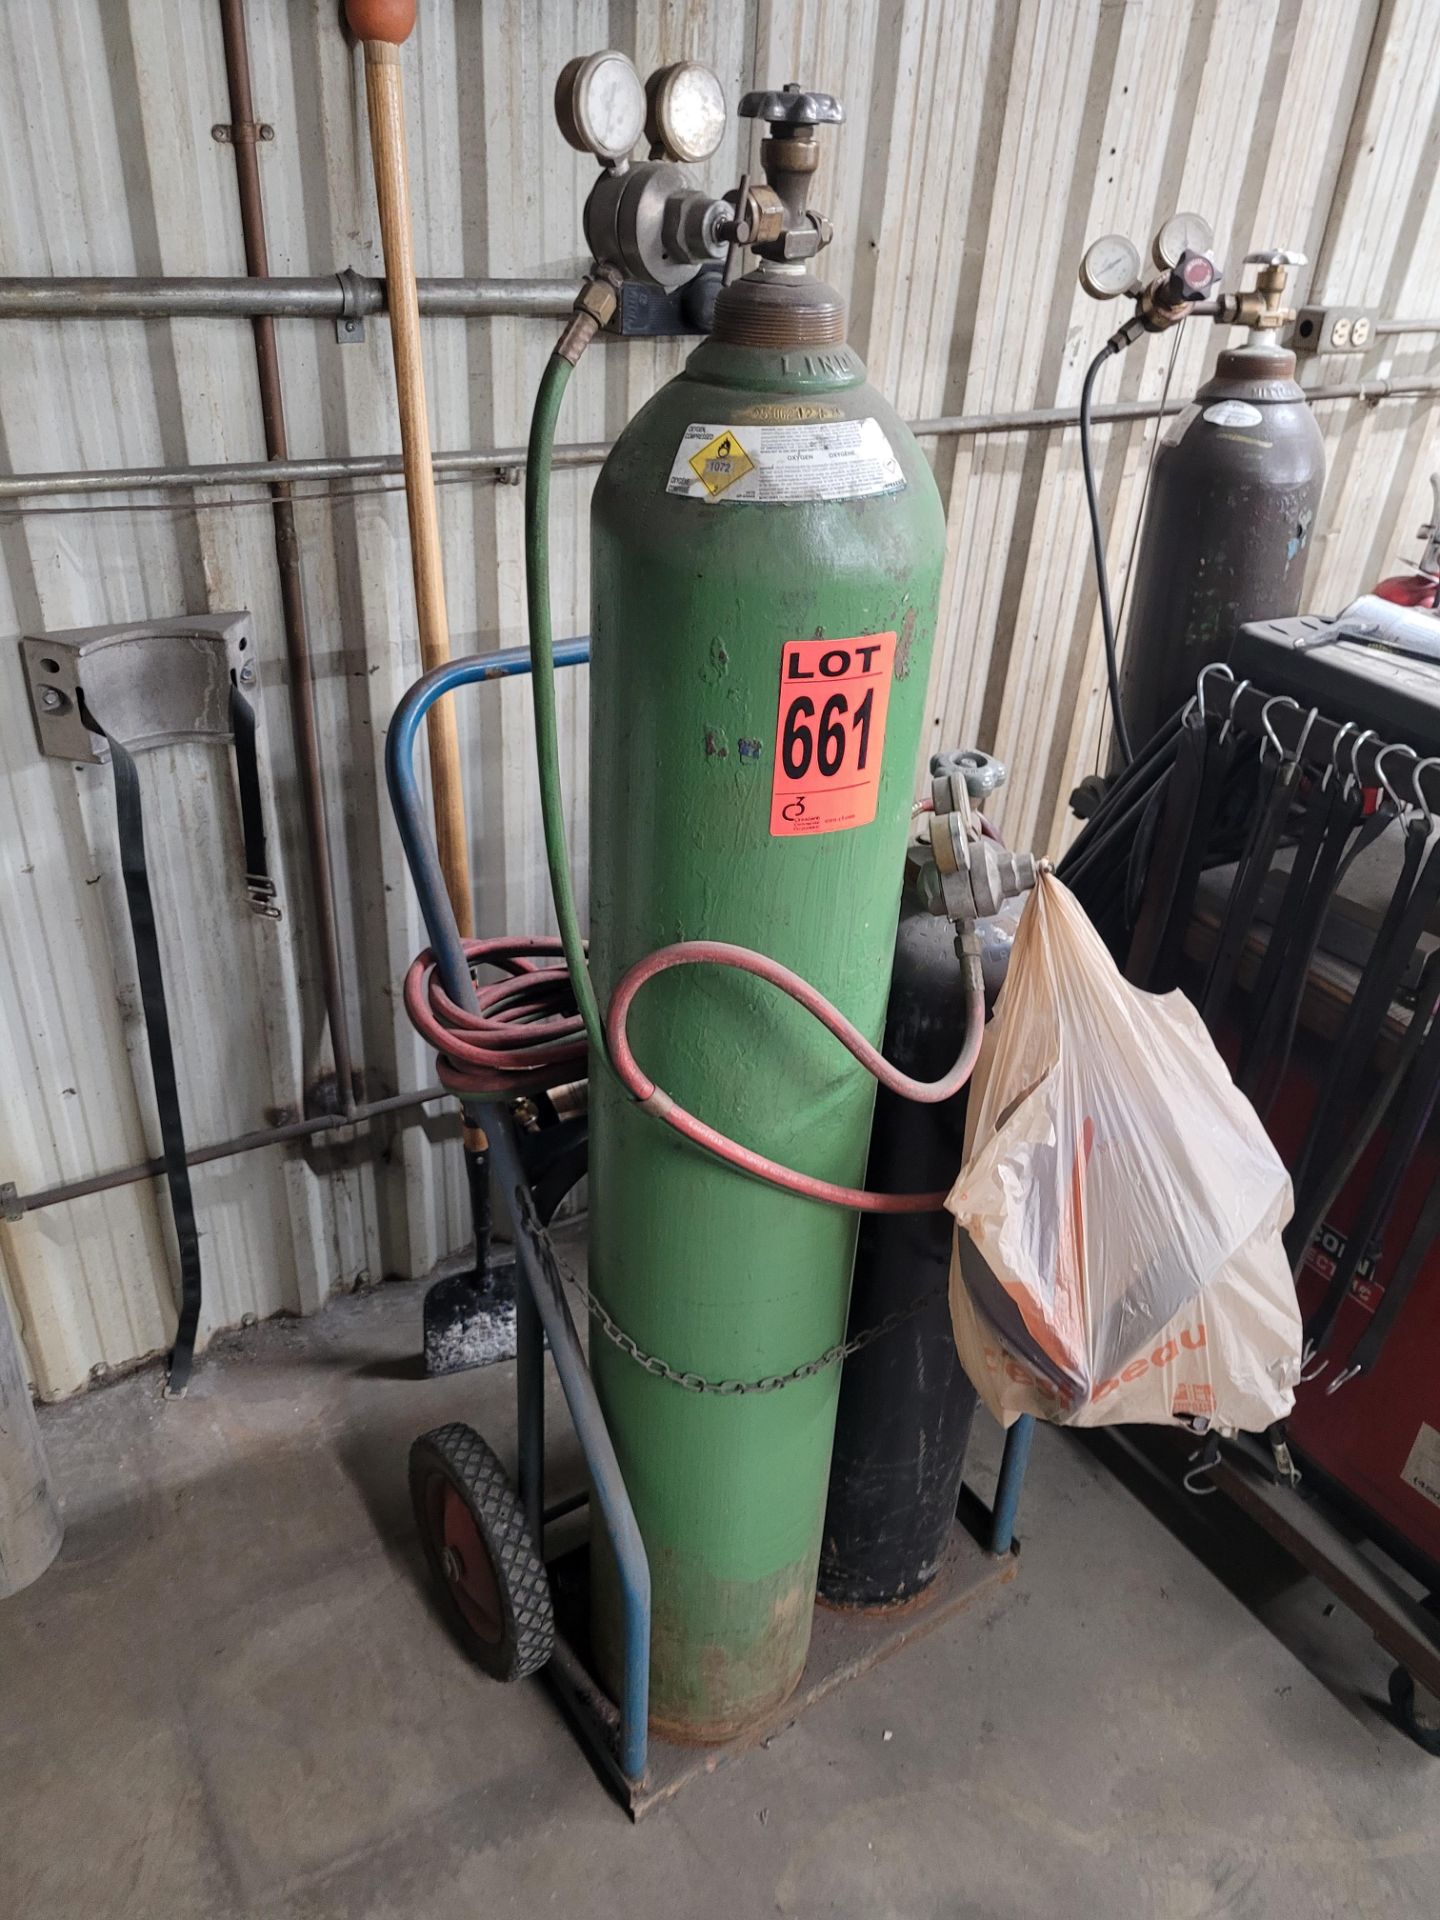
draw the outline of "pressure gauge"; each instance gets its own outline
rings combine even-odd
[[[1152,256],[1155,266],[1163,272],[1173,269],[1187,251],[1199,254],[1209,253],[1213,249],[1214,237],[1210,223],[1198,214],[1182,212],[1167,219],[1157,232],[1152,243]]]
[[[1098,300],[1113,299],[1127,292],[1139,279],[1140,257],[1137,249],[1129,239],[1119,234],[1109,234],[1101,237],[1091,244],[1084,255],[1079,272],[1080,285],[1089,296]]]
[[[579,151],[591,153],[607,166],[624,159],[631,153],[644,127],[646,115],[645,91],[635,67],[625,55],[614,51],[604,51],[570,60],[558,78],[555,99],[556,117],[565,139]]]
[[[724,135],[727,111],[720,79],[709,69],[696,63],[682,62],[655,71],[645,85],[648,108],[645,130],[652,147],[676,162],[695,163],[705,160],[716,151]]]

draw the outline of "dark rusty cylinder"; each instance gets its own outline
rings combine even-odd
[[[915,1314],[844,1362],[819,1570],[819,1597],[832,1606],[867,1609],[902,1605],[922,1595],[933,1581],[953,1524],[976,1397],[957,1360],[946,1288],[953,1226],[948,1212],[904,1215],[866,1215],[861,1222],[847,1331],[850,1341],[921,1296],[931,1295]],[[924,910],[906,876],[884,1040],[884,1053],[904,1071],[921,1079],[939,1078],[959,1053],[965,1029],[965,1001],[952,924]],[[966,1092],[940,1106],[917,1105],[882,1089],[877,1098],[866,1184],[882,1190],[935,1190],[952,1183],[962,1161]],[[993,999],[1004,974],[1014,916],[981,923],[988,999]]]
[[[1140,745],[1192,694],[1201,666],[1225,658],[1241,624],[1296,614],[1324,479],[1325,455],[1322,434],[1295,376],[1294,354],[1269,344],[1229,350],[1220,354],[1215,375],[1161,434],[1136,570],[1122,669],[1122,704],[1132,742]]]

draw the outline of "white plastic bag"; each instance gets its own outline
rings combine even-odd
[[[964,1368],[989,1409],[1006,1424],[1023,1412],[1077,1427],[1140,1421],[1198,1421],[1227,1430],[1263,1428],[1289,1411],[1300,1366],[1301,1320],[1281,1235],[1293,1207],[1289,1177],[1249,1102],[1236,1088],[1197,1013],[1181,992],[1151,996],[1126,983],[1078,902],[1060,881],[1043,872],[1025,910],[970,1097],[965,1163],[947,1203],[957,1222],[950,1291],[956,1342]]]

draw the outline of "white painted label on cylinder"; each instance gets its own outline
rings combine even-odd
[[[838,501],[904,490],[906,483],[898,460],[879,422],[872,417],[775,425],[694,423],[687,427],[672,463],[666,492],[709,502],[793,503],[816,500]]]
[[[1264,414],[1257,408],[1242,401],[1226,400],[1206,408],[1203,417],[1205,421],[1218,426],[1238,427],[1260,425]]]

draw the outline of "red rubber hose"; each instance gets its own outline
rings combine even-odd
[[[979,956],[966,954],[967,1029],[960,1056],[946,1075],[934,1082],[917,1081],[890,1064],[835,1007],[792,970],[753,950],[720,941],[679,942],[656,951],[629,969],[617,985],[607,1015],[607,1038],[614,1071],[638,1102],[680,1134],[730,1164],[787,1192],[863,1212],[884,1213],[930,1212],[942,1207],[947,1192],[888,1194],[838,1185],[785,1167],[736,1142],[682,1108],[644,1073],[630,1048],[625,1028],[631,1003],[645,982],[675,966],[704,963],[730,967],[773,983],[818,1019],[881,1084],[901,1097],[922,1103],[939,1103],[954,1096],[971,1076],[980,1050],[984,1026],[984,988]]]
[[[439,1078],[450,1090],[463,1093],[477,1090],[473,1070],[522,1071],[585,1060],[587,1047],[568,972],[563,965],[543,963],[563,956],[559,938],[512,936],[464,942],[466,958],[470,966],[487,965],[505,972],[506,979],[476,987],[479,1012],[455,1004],[445,992],[438,977],[434,952],[426,949],[413,961],[404,980],[404,1006],[413,1026],[436,1051]]]
[[[880,1084],[901,1097],[930,1105],[952,1098],[968,1082],[979,1053],[984,1027],[984,984],[978,955],[964,955],[967,1026],[962,1052],[947,1074],[935,1082],[917,1081],[891,1064],[830,1002],[792,970],[753,950],[721,941],[687,941],[664,947],[630,968],[617,985],[608,1010],[606,1032],[611,1062],[620,1082],[649,1113],[723,1161],[767,1183],[809,1199],[870,1213],[931,1212],[943,1206],[946,1192],[887,1194],[839,1185],[780,1165],[725,1135],[682,1108],[647,1075],[633,1056],[626,1029],[631,1004],[643,986],[661,972],[687,964],[713,964],[741,971],[778,987],[821,1022]],[[404,1005],[415,1029],[435,1049],[440,1082],[459,1094],[487,1089],[484,1074],[583,1062],[587,1051],[582,1019],[576,1009],[567,969],[543,963],[562,954],[561,942],[555,937],[511,937],[465,942],[466,961],[503,970],[505,979],[477,987],[478,1012],[456,1005],[439,983],[433,951],[425,950],[412,963],[404,981]]]

